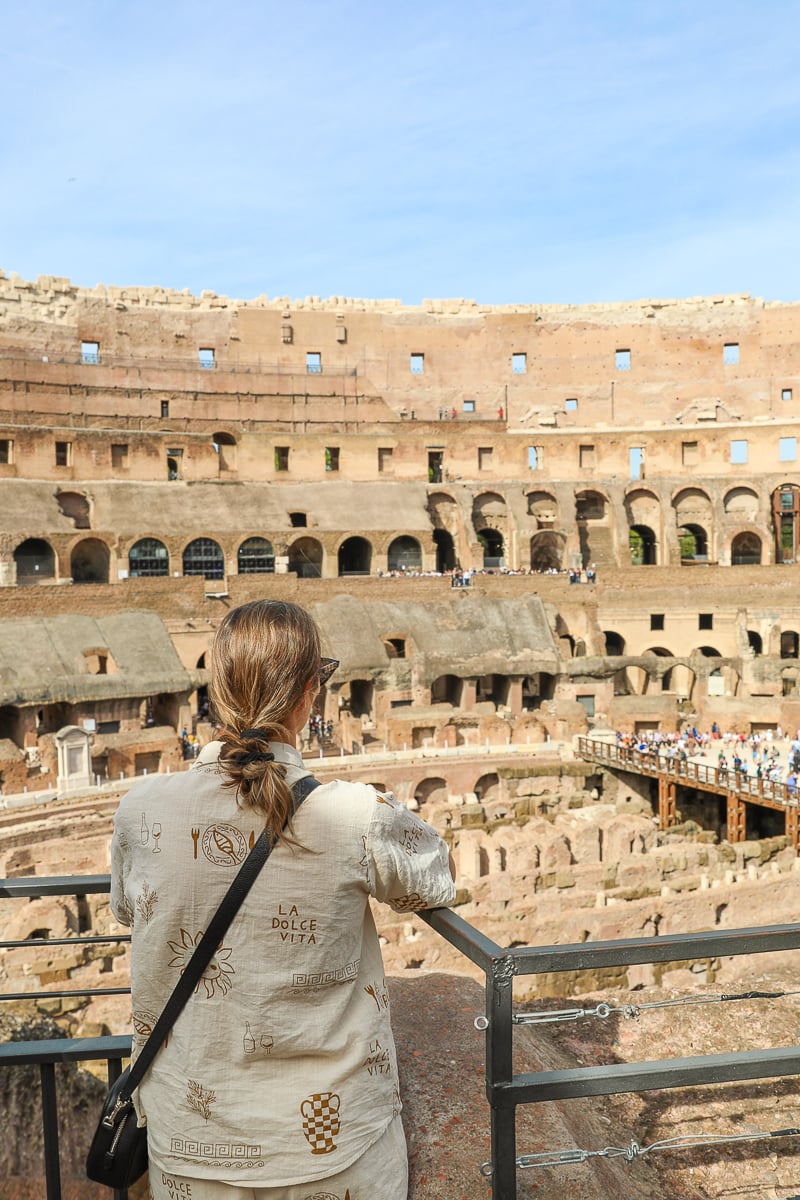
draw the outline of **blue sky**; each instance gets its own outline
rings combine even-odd
[[[4,118],[0,132],[0,267],[24,276],[63,275],[80,284],[155,285],[230,295],[396,297],[412,305],[425,298],[466,297],[488,304],[569,303],[746,292],[776,300],[800,300],[800,4],[795,0],[637,0],[562,0],[552,5],[516,0],[496,4],[443,0],[292,0],[163,0],[110,5],[107,0],[38,0],[4,6],[3,26]]]

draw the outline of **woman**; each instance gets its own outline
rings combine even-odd
[[[374,1200],[378,1187],[383,1200],[406,1200],[407,1163],[387,990],[369,896],[403,912],[452,903],[455,891],[446,846],[434,831],[393,799],[366,785],[336,781],[315,788],[293,817],[291,786],[308,775],[295,744],[323,684],[338,664],[321,658],[318,628],[305,610],[288,602],[258,601],[231,610],[217,631],[211,654],[211,701],[220,732],[187,772],[143,778],[130,790],[117,811],[112,849],[112,908],[117,919],[132,926],[132,992],[134,1052],[143,1044],[232,878],[264,826],[279,840],[138,1091],[138,1107],[147,1122],[152,1200],[315,1200]]]

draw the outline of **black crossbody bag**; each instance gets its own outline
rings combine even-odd
[[[199,983],[203,973],[277,841],[268,842],[265,832],[260,835],[222,900],[134,1064],[126,1068],[112,1085],[106,1098],[86,1159],[87,1178],[122,1191],[139,1178],[148,1167],[147,1128],[139,1126],[132,1098],[170,1029]],[[291,787],[295,813],[306,798],[319,784],[312,776],[305,776]]]

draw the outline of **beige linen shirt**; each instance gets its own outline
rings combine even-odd
[[[370,895],[400,912],[451,904],[455,895],[445,844],[432,829],[392,797],[363,784],[335,781],[316,788],[297,813],[293,827],[304,849],[276,846],[140,1087],[137,1103],[147,1119],[150,1162],[164,1171],[255,1187],[307,1182],[333,1175],[357,1159],[379,1138],[400,1107],[396,1062],[380,948],[369,904]],[[112,910],[119,921],[132,927],[132,999],[135,1055],[142,1046],[223,895],[262,828],[257,815],[240,807],[219,766],[220,743],[211,743],[188,772],[145,777],[131,788],[117,810],[112,847]],[[290,785],[308,773],[297,751],[283,744],[269,744]]]

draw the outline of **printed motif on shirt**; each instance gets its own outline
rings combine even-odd
[[[216,1091],[212,1089],[206,1089],[197,1081],[189,1079],[187,1083],[187,1092],[186,1099],[189,1109],[198,1114],[207,1122],[211,1119],[213,1107],[217,1099]]]
[[[336,1150],[337,1146],[334,1140],[340,1132],[339,1110],[341,1101],[338,1094],[330,1092],[315,1093],[303,1100],[300,1106],[303,1133],[314,1155],[328,1154]]]
[[[201,1162],[205,1165],[227,1169],[264,1168],[263,1150],[261,1144],[241,1144],[229,1142],[216,1143],[181,1137],[173,1137],[170,1146],[170,1158],[191,1162]]]
[[[273,914],[271,926],[272,930],[278,932],[282,942],[297,945],[313,945],[317,943],[317,919],[306,915],[298,909],[298,905],[279,902],[277,914]]]
[[[392,1075],[392,1067],[389,1047],[384,1047],[377,1038],[369,1042],[369,1054],[364,1063],[370,1076],[387,1075]]]
[[[252,1029],[250,1021],[246,1021],[242,1040],[243,1052],[248,1056],[270,1055],[274,1045],[274,1038],[271,1034]]]
[[[223,995],[227,994],[231,986],[230,976],[236,973],[230,961],[231,948],[220,945],[212,956],[195,990],[195,994],[198,994],[201,982],[204,988],[206,998],[212,998],[218,990]],[[173,956],[167,965],[180,967],[180,975],[185,970],[193,954],[203,935],[203,930],[199,931],[193,936],[181,927],[180,934],[180,941],[167,941]]]
[[[350,1200],[350,1191],[347,1189],[343,1198],[341,1198],[334,1194],[329,1192],[318,1192],[304,1198],[304,1200]]]
[[[364,987],[364,991],[373,998],[379,1012],[389,1008],[389,997],[384,978],[379,982],[374,980]]]
[[[143,884],[142,889],[136,900],[136,908],[146,925],[151,920],[158,898],[158,894],[157,890],[151,889],[146,880]]]
[[[361,959],[357,959],[333,970],[293,974],[292,988],[293,992],[312,992],[334,984],[352,982],[357,978]]]

